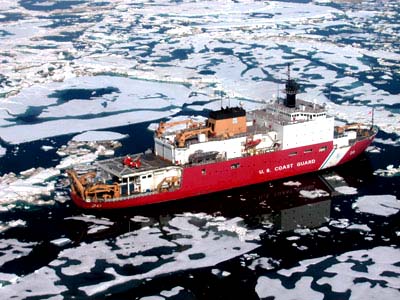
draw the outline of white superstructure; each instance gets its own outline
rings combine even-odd
[[[298,100],[298,104],[291,108],[279,103],[268,105],[266,109],[252,111],[245,114],[245,131],[234,135],[229,134],[216,136],[211,133],[207,135],[203,133],[195,134],[185,141],[184,145],[178,146],[177,139],[178,135],[183,131],[188,131],[191,129],[183,129],[166,133],[159,136],[155,136],[155,154],[178,165],[190,164],[192,155],[203,153],[215,153],[215,159],[225,160],[270,151],[283,150],[317,144],[332,141],[334,138],[334,118],[326,114],[325,107],[320,105]],[[223,120],[226,123],[233,123],[237,122],[237,118],[227,113],[227,118]],[[207,121],[203,126],[207,126]],[[198,130],[197,127],[192,130]],[[220,112],[224,112],[223,108]]]

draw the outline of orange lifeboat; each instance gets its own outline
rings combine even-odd
[[[261,139],[257,139],[255,140],[250,140],[246,141],[245,146],[246,151],[248,149],[250,149],[256,147],[259,143],[260,145]]]

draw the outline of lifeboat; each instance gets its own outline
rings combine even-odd
[[[250,140],[246,141],[245,146],[246,151],[248,149],[250,149],[256,147],[259,143],[260,145],[261,139],[257,139],[255,140]]]

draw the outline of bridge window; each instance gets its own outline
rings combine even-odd
[[[293,152],[289,153],[289,156],[296,156],[297,154],[297,152]]]
[[[328,147],[326,146],[322,146],[321,148],[320,146],[319,152],[325,152],[326,151]]]
[[[304,153],[312,153],[313,150],[311,149],[308,149],[304,150]]]

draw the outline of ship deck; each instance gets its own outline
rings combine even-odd
[[[96,166],[110,174],[119,178],[130,177],[134,176],[147,171],[166,167],[174,165],[171,162],[164,160],[157,156],[153,153],[147,153],[145,154],[139,154],[131,155],[131,157],[135,159],[135,158],[139,157],[141,164],[139,168],[130,167],[124,164],[123,161],[125,157],[117,157],[96,162]]]

